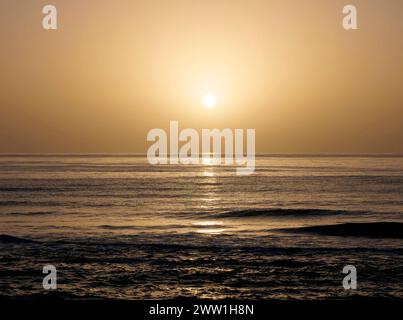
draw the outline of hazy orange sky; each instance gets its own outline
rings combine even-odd
[[[250,0],[126,0],[104,1],[99,0],[29,1],[1,0],[0,5],[0,111],[0,153],[50,152],[65,153],[108,152],[143,153],[147,151],[146,133],[153,128],[168,128],[170,120],[178,120],[181,128],[256,128],[256,150],[260,153],[403,153],[403,0],[353,0],[264,1]],[[349,3],[357,5],[359,30],[345,31],[342,27],[342,7]],[[58,31],[42,30],[42,6],[52,4],[58,8]],[[209,92],[216,94],[219,104],[213,109],[203,108],[201,102],[203,95]]]

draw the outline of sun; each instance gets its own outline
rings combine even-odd
[[[207,108],[213,108],[215,107],[217,103],[217,99],[215,95],[211,94],[205,94],[203,97],[203,106]]]

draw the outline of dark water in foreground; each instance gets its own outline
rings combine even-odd
[[[42,267],[50,263],[58,269],[58,288],[52,295],[68,298],[171,298],[177,297],[285,299],[348,298],[352,296],[403,298],[403,158],[333,158],[261,157],[257,159],[256,173],[251,176],[236,176],[234,167],[204,165],[196,166],[149,166],[143,157],[47,157],[0,157],[0,296],[37,297],[47,293],[42,288]],[[346,291],[342,286],[344,265],[354,265],[358,271],[358,290]]]

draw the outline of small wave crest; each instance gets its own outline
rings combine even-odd
[[[270,209],[253,209],[243,210],[227,211],[219,213],[214,214],[215,217],[220,218],[253,218],[276,217],[282,217],[291,216],[296,217],[319,216],[323,216],[344,215],[348,214],[357,213],[352,211],[335,210],[321,209],[291,209],[274,208]]]
[[[55,212],[47,211],[28,211],[26,212],[8,212],[4,214],[6,215],[10,215],[15,216],[13,215],[20,216],[36,216],[49,215],[56,214]]]
[[[403,223],[397,222],[375,222],[371,223],[348,223],[328,225],[324,225],[304,227],[299,228],[283,229],[285,231],[299,233],[312,233],[321,235],[338,236],[364,237],[375,238],[388,238],[403,239]]]
[[[35,241],[28,239],[12,236],[4,234],[0,234],[0,243],[34,243]]]

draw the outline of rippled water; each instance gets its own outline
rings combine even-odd
[[[56,265],[58,272],[58,288],[52,295],[68,298],[171,298],[175,297],[244,298],[345,298],[353,295],[377,297],[403,297],[403,158],[347,157],[257,157],[256,174],[249,176],[236,176],[234,167],[202,165],[198,166],[149,166],[144,157],[114,156],[4,157],[0,158],[0,286],[0,295],[37,297],[46,293],[42,288],[42,267],[46,264]],[[358,272],[358,291],[345,291],[342,286],[342,268],[348,264],[356,265]],[[322,226],[338,225],[336,232],[328,227],[304,228],[317,225]]]

